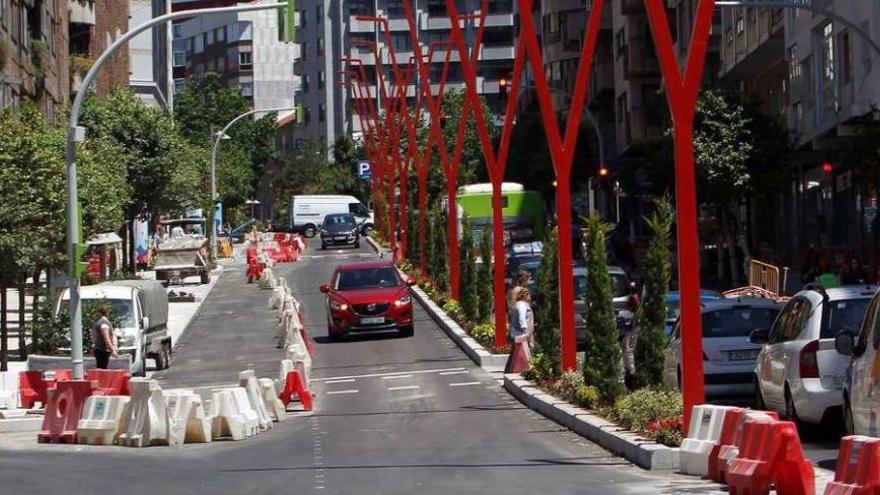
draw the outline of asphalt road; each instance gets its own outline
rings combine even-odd
[[[313,372],[313,390],[318,394],[314,413],[294,413],[272,430],[245,441],[186,445],[181,448],[155,447],[145,449],[35,444],[33,433],[0,440],[0,493],[29,494],[61,493],[198,494],[326,493],[331,494],[533,494],[636,494],[721,493],[710,483],[669,473],[652,473],[636,468],[528,409],[506,394],[494,378],[473,365],[418,306],[415,336],[403,339],[392,333],[362,335],[338,343],[327,340],[323,296],[318,290],[339,262],[374,257],[366,245],[359,250],[309,251],[300,263],[276,266],[276,273],[285,276],[305,309],[307,327],[318,343]],[[275,377],[283,352],[275,347],[276,322],[266,303],[270,293],[245,284],[242,264],[225,270],[202,310],[179,341],[172,369],[155,374],[165,388],[217,385],[236,382],[238,371],[253,367],[260,376]]]

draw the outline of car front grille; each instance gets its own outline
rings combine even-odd
[[[369,304],[359,304],[353,305],[355,312],[363,316],[373,316],[382,314],[387,311],[390,306],[390,303],[373,303]]]

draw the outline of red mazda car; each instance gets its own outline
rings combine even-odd
[[[384,261],[369,261],[343,264],[337,267],[329,284],[321,285],[320,290],[327,295],[328,327],[328,334],[331,339],[337,339],[350,332],[357,332],[396,329],[404,336],[413,336],[413,317],[412,296],[410,286],[413,282],[403,279],[391,262]]]

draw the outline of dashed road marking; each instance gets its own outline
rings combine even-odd
[[[463,371],[448,371],[437,373],[440,375],[445,376],[449,375],[466,374],[470,373],[469,371],[465,370]]]
[[[417,374],[438,373],[454,371],[464,371],[466,368],[459,367],[455,368],[449,368],[425,370],[408,371],[377,373],[366,374],[318,378],[311,378],[310,381],[315,382],[325,382],[335,380],[356,378],[371,378],[389,376],[395,376],[407,374]]]
[[[420,389],[420,386],[416,385],[409,385],[411,386],[406,386],[388,387],[387,390],[392,391],[414,390]]]
[[[327,390],[326,395],[335,395],[350,394],[354,394],[359,392],[359,390],[357,389],[350,389],[348,390],[328,391]]]
[[[452,387],[470,386],[475,385],[479,385],[483,383],[479,381],[475,381],[473,382],[466,382],[450,383],[449,386]]]
[[[399,379],[406,378],[411,378],[413,374],[407,374],[405,375],[398,375],[386,376],[382,377],[384,381],[385,380]],[[327,382],[330,383],[332,382]]]
[[[348,383],[352,383],[356,381],[355,379],[341,379],[339,380],[333,380],[325,382],[327,384],[335,384]]]

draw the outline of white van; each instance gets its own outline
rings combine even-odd
[[[301,195],[293,197],[290,218],[290,223],[293,228],[310,238],[316,234],[326,215],[331,214],[349,213],[353,215],[361,227],[361,231],[365,232],[373,227],[374,221],[372,212],[355,197],[343,195]]]
[[[846,434],[876,436],[880,435],[880,313],[880,291],[873,296],[860,329],[856,331],[849,330],[838,333],[835,339],[835,348],[839,353],[850,357],[843,384],[844,423]]]

